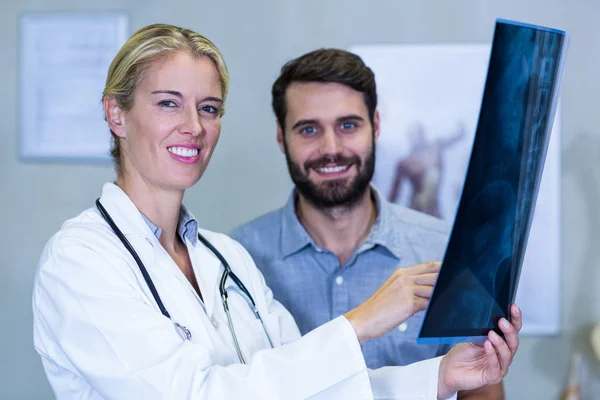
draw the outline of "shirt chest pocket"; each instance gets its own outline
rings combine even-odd
[[[392,335],[394,335],[396,338],[408,340],[415,341],[419,334],[422,323],[422,317],[414,316],[408,320],[404,322],[394,329]]]

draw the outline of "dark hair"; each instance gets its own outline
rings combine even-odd
[[[274,83],[272,89],[272,108],[281,127],[285,131],[285,120],[287,109],[285,94],[290,84],[294,82],[311,82],[338,83],[346,85],[357,91],[363,93],[365,103],[367,107],[370,121],[372,125],[377,104],[377,96],[374,72],[368,67],[358,55],[341,49],[319,49],[303,55],[286,63],[280,71],[280,75]]]

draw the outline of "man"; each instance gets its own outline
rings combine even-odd
[[[381,128],[374,75],[358,56],[341,50],[328,49],[314,51],[287,63],[272,88],[272,104],[277,120],[277,140],[285,156],[295,188],[286,205],[237,228],[232,234],[250,253],[261,270],[274,295],[294,316],[303,334],[357,306],[371,296],[397,268],[405,268],[422,262],[442,259],[449,232],[448,226],[439,219],[390,203],[370,184],[375,164],[375,144]],[[423,316],[421,311],[392,332],[361,345],[368,368],[377,368],[387,365],[404,365],[445,354],[449,346],[417,345],[415,341]],[[486,387],[478,392],[461,393],[461,398],[503,398],[502,384]]]

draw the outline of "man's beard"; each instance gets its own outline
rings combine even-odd
[[[338,154],[325,156],[318,159],[304,162],[304,172],[299,164],[290,158],[287,148],[284,144],[287,164],[291,178],[295,185],[298,192],[308,201],[318,208],[330,209],[339,207],[348,208],[353,208],[363,196],[368,189],[374,172],[375,162],[375,150],[373,146],[363,163],[358,156],[346,157]],[[359,173],[353,178],[332,179],[316,185],[309,177],[310,170],[326,166],[330,163],[335,163],[339,165],[354,165]]]

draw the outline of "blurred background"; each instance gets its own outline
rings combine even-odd
[[[319,47],[342,47],[372,44],[447,43],[490,43],[497,17],[564,29],[572,35],[561,95],[560,265],[561,291],[544,295],[560,297],[560,329],[557,334],[525,337],[505,383],[508,399],[558,399],[567,382],[573,352],[582,353],[581,382],[585,398],[600,398],[600,368],[594,356],[591,331],[600,317],[600,245],[600,167],[600,99],[600,31],[598,27],[600,3],[589,0],[480,0],[428,1],[374,0],[370,2],[351,0],[278,0],[232,1],[174,0],[170,3],[152,0],[105,0],[98,2],[67,0],[0,0],[0,217],[3,223],[0,232],[0,399],[53,399],[39,359],[32,345],[31,285],[42,246],[65,220],[92,206],[104,182],[116,178],[111,163],[33,162],[19,157],[20,45],[20,18],[27,12],[120,11],[128,12],[130,33],[147,24],[162,22],[188,27],[209,37],[223,52],[231,74],[231,88],[221,138],[210,165],[201,182],[187,193],[185,201],[205,228],[223,232],[283,204],[292,188],[284,158],[275,141],[275,120],[270,107],[270,88],[284,62]],[[79,126],[65,122],[75,137]],[[57,87],[55,94],[57,101],[63,93]]]

